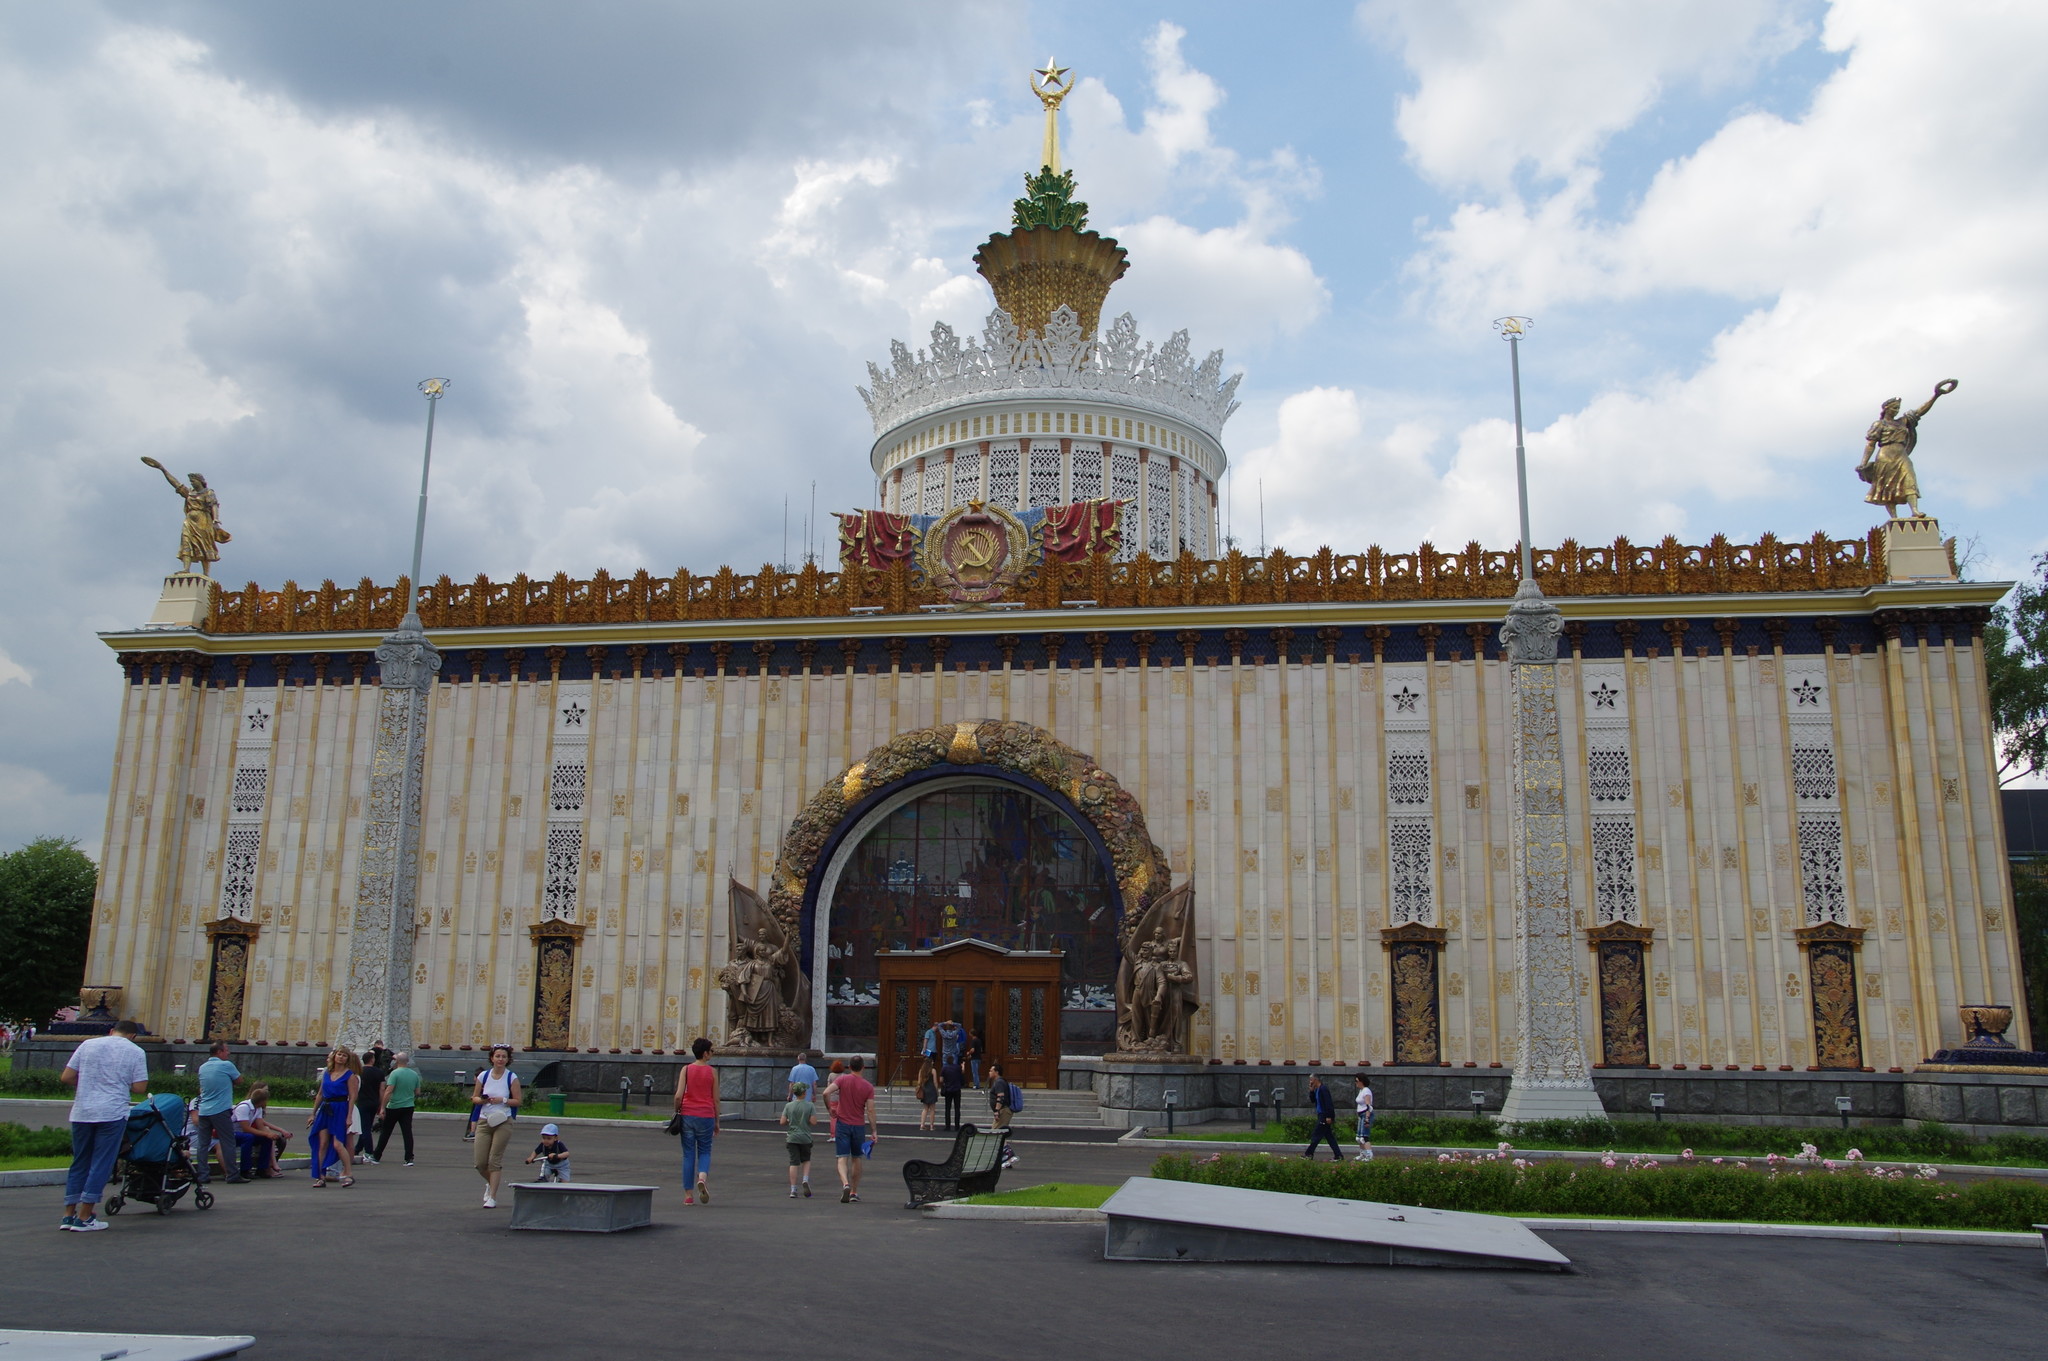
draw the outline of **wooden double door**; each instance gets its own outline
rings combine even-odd
[[[922,1053],[922,1036],[934,1025],[950,1018],[980,1037],[984,1074],[991,1058],[1000,1060],[1007,1079],[1023,1086],[1056,1086],[1060,1054],[1062,952],[1054,951],[1009,951],[981,941],[966,940],[929,950],[883,952],[876,954],[881,990],[877,1059],[884,1083],[914,1085]]]

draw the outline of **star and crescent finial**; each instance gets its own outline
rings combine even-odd
[[[1060,68],[1054,59],[1049,57],[1046,67],[1035,71],[1030,80],[1031,89],[1044,105],[1046,120],[1042,156],[1042,166],[1055,172],[1060,170],[1057,115],[1061,102],[1074,88],[1075,80],[1070,74],[1070,68]]]

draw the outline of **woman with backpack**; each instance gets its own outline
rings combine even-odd
[[[495,1208],[502,1175],[504,1155],[512,1136],[512,1123],[522,1102],[521,1079],[511,1070],[512,1052],[509,1045],[492,1046],[489,1055],[490,1067],[479,1072],[474,1081],[471,1100],[481,1111],[477,1127],[474,1167],[487,1184],[481,1204],[485,1208]]]
[[[1005,1130],[1009,1127],[1013,1112],[1010,1085],[1004,1076],[1000,1060],[991,1059],[987,1069],[989,1102],[992,1115],[992,1127],[999,1130]]]

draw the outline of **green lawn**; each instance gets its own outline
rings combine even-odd
[[[40,1157],[34,1156],[10,1157],[0,1157],[0,1171],[36,1170],[68,1167],[71,1161],[69,1155]]]
[[[965,1198],[955,1203],[974,1205],[999,1205],[1068,1208],[1098,1208],[1119,1188],[1111,1185],[1047,1183],[1007,1192]]]

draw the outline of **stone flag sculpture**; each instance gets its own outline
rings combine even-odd
[[[729,892],[731,958],[717,978],[728,999],[726,1040],[722,1047],[729,1051],[793,1050],[807,1043],[811,1018],[810,981],[801,966],[796,938],[778,922],[761,896],[731,878]]]
[[[1183,883],[1148,906],[1125,935],[1116,985],[1118,1050],[1124,1053],[1180,1054],[1188,1052],[1188,1025],[1199,1004],[1196,991],[1193,885]]]

